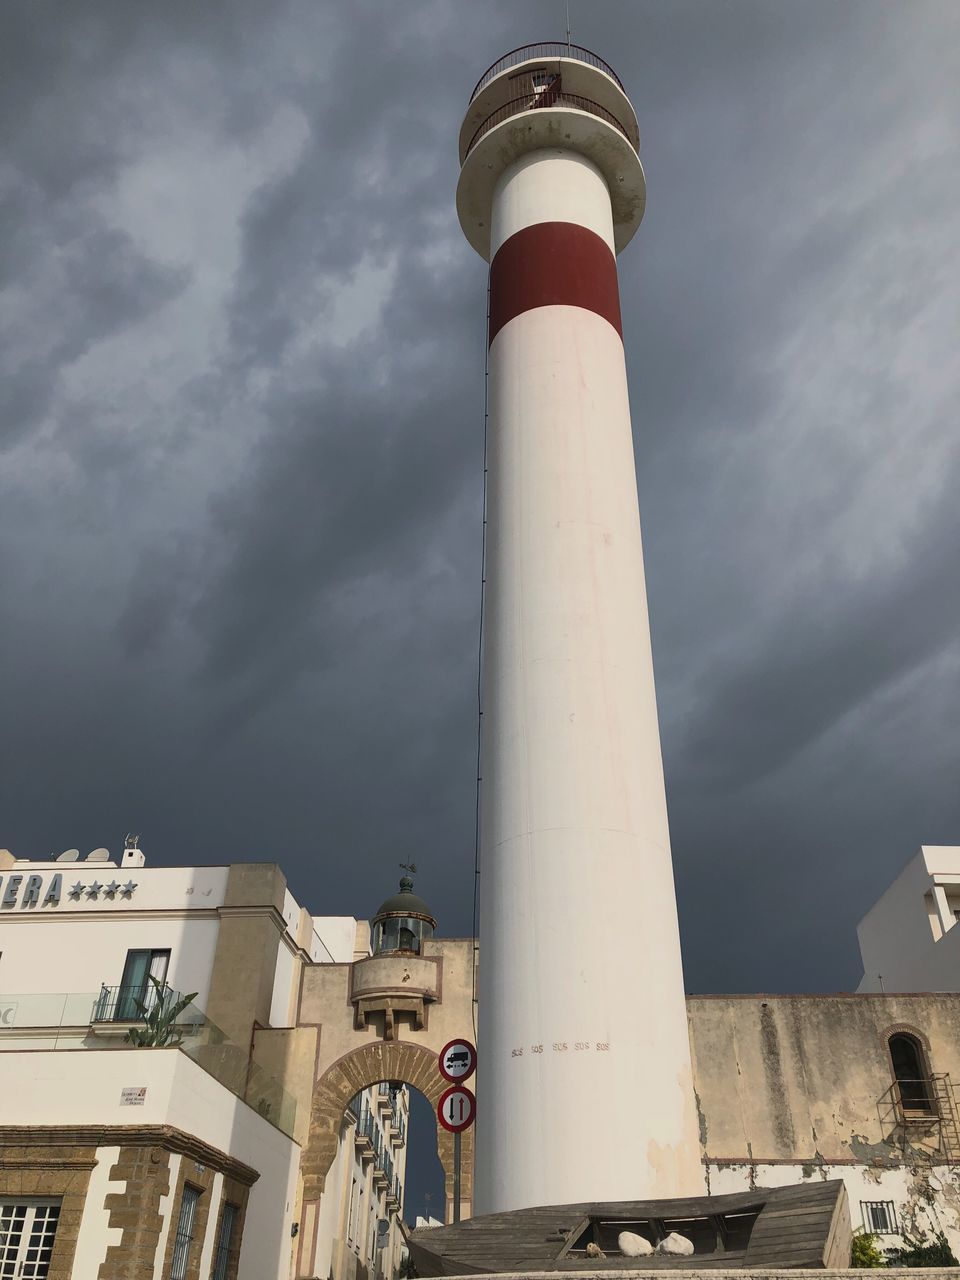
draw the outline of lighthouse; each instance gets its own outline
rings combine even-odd
[[[615,72],[597,55],[566,43],[527,46],[502,57],[481,77],[461,128],[457,209],[466,239],[489,264],[487,549],[483,654],[478,1106],[474,1209],[479,1214],[539,1205],[699,1195],[704,1189],[691,1066],[646,595],[616,259],[639,227],[646,199],[636,114]]]

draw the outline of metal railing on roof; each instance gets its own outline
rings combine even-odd
[[[610,66],[601,58],[586,48],[562,42],[541,42],[517,47],[501,57],[488,68],[479,79],[470,97],[471,102],[489,82],[504,71],[523,62],[540,58],[568,58],[582,62],[606,73],[623,89],[623,84]]]
[[[465,155],[469,155],[479,140],[489,131],[510,117],[529,111],[556,108],[571,108],[589,113],[613,126],[629,141],[629,136],[625,127],[609,110],[599,104],[579,95],[558,92],[543,96],[543,100],[527,95],[511,100],[496,110],[481,123],[468,144]]]

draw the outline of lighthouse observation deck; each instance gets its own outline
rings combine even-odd
[[[617,253],[628,243],[642,219],[645,201],[645,180],[639,157],[640,138],[636,114],[615,71],[601,58],[585,48],[560,42],[543,42],[519,47],[499,58],[480,78],[472,94],[459,135],[461,175],[457,193],[457,207],[464,233],[477,252],[488,259],[490,248],[490,212],[497,180],[512,163],[529,152],[550,149],[576,151],[591,161],[602,174],[610,193]]]
[[[471,103],[486,85],[503,72],[512,70],[522,63],[534,59],[546,59],[563,57],[576,60],[592,66],[606,73],[623,89],[622,82],[607,62],[598,55],[583,47],[565,42],[541,42],[517,47],[495,61],[483,74],[478,81],[471,95]]]

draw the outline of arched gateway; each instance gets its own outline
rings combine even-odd
[[[308,1144],[301,1161],[304,1203],[320,1198],[325,1177],[336,1155],[342,1118],[348,1102],[361,1090],[383,1081],[396,1081],[418,1089],[435,1107],[447,1084],[437,1069],[438,1052],[446,1041],[442,1039],[434,1049],[418,1044],[379,1041],[351,1050],[328,1067],[314,1087]],[[461,1204],[463,1216],[469,1216],[472,1197],[473,1131],[468,1129],[463,1135]],[[449,1220],[451,1216],[453,1183],[453,1136],[438,1126],[438,1154],[443,1166]]]
[[[405,877],[398,892],[385,902],[372,921],[372,954],[366,954],[365,936],[352,964],[304,964],[294,1026],[287,1029],[256,1029],[255,1060],[284,1081],[296,1104],[295,1138],[302,1146],[294,1274],[300,1278],[314,1276],[324,1184],[337,1153],[345,1110],[357,1093],[381,1082],[402,1083],[420,1091],[434,1106],[446,1085],[436,1065],[441,1048],[453,1038],[474,1039],[475,940],[434,938],[435,920],[426,904],[413,893],[412,881]],[[473,1200],[474,1137],[469,1129],[462,1139],[461,1217],[471,1216]],[[453,1221],[453,1136],[438,1127],[438,1152],[445,1174],[445,1221]]]

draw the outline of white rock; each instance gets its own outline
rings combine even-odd
[[[650,1242],[642,1236],[632,1232],[625,1231],[618,1234],[618,1247],[622,1255],[629,1257],[638,1257],[652,1254],[654,1250]]]
[[[681,1256],[689,1256],[694,1254],[694,1245],[690,1240],[673,1231],[661,1240],[656,1247],[656,1253],[661,1254]]]

